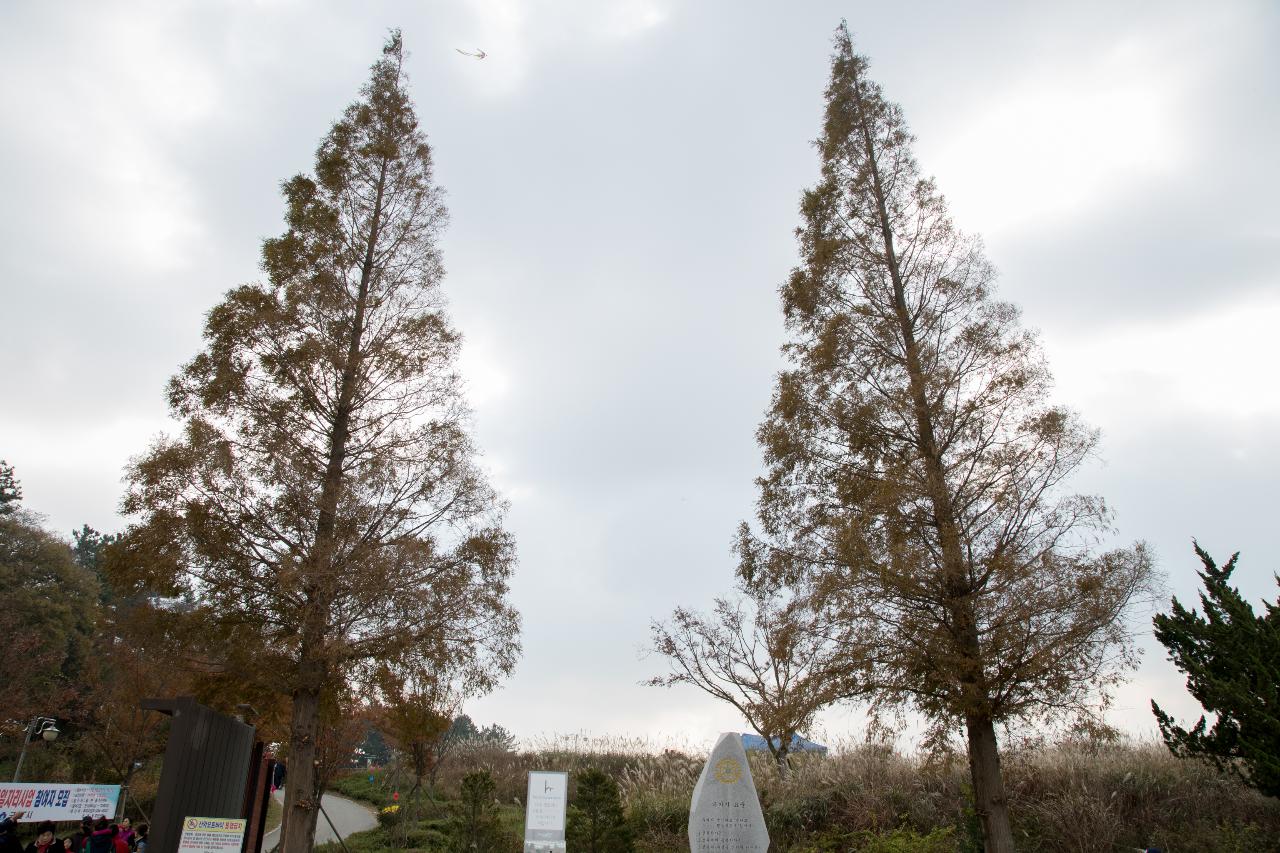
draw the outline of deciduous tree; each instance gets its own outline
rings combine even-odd
[[[801,261],[780,291],[790,340],[783,348],[790,366],[779,375],[770,410],[758,433],[768,471],[759,481],[759,536],[744,528],[739,545],[742,576],[757,587],[793,585],[797,595],[847,628],[849,674],[882,706],[913,706],[944,725],[964,725],[976,802],[989,852],[1013,850],[995,728],[998,722],[1092,708],[1131,656],[1125,611],[1147,584],[1152,563],[1142,545],[1102,553],[1097,544],[1110,522],[1103,500],[1066,493],[1063,481],[1094,451],[1098,435],[1070,412],[1047,402],[1051,379],[1034,336],[1019,326],[1017,309],[992,297],[993,272],[978,241],[958,231],[934,182],[920,173],[901,108],[887,100],[842,26],[837,32],[819,151],[822,169],[817,185],[802,196]]]
[[[406,92],[401,37],[393,33],[361,94],[318,145],[313,173],[285,181],[286,231],[262,246],[263,282],[237,287],[207,315],[204,349],[169,384],[169,402],[182,434],[161,439],[131,467],[124,509],[143,518],[128,536],[148,558],[132,570],[152,573],[148,585],[184,588],[207,617],[267,658],[256,664],[291,698],[283,853],[305,853],[313,845],[316,811],[314,770],[322,702],[368,661],[410,654],[445,659],[461,646],[474,658],[489,658],[488,675],[508,672],[517,654],[518,617],[506,602],[507,582],[515,560],[514,542],[503,526],[502,503],[477,466],[455,361],[461,339],[446,317],[439,285],[443,273],[436,239],[447,217],[432,172],[432,155]]]
[[[1170,659],[1187,677],[1187,688],[1206,711],[1216,715],[1211,728],[1203,715],[1189,731],[1180,726],[1152,700],[1152,708],[1167,746],[1176,755],[1206,757],[1219,768],[1239,775],[1246,783],[1273,797],[1280,797],[1280,600],[1264,603],[1265,613],[1256,615],[1252,606],[1230,582],[1240,554],[1234,554],[1222,568],[1197,543],[1194,550],[1202,562],[1200,599],[1203,613],[1187,609],[1174,597],[1171,613],[1154,616],[1155,635],[1168,651]]]
[[[97,623],[98,585],[95,577],[76,563],[68,544],[43,528],[40,517],[17,507],[15,500],[0,518],[0,589],[6,590],[4,606],[0,608],[0,634],[7,638],[8,652],[0,657],[0,722],[20,743],[22,728],[35,714],[66,719],[89,662],[91,642]]]
[[[653,686],[692,685],[737,709],[756,732],[764,738],[782,776],[788,773],[790,748],[795,736],[809,727],[818,711],[846,696],[850,690],[844,645],[836,639],[835,626],[825,623],[825,615],[763,595],[717,599],[710,617],[680,607],[674,611],[670,623],[656,622],[651,625],[653,649],[667,658],[673,672],[646,682]]]
[[[145,602],[130,608],[126,619],[121,623],[118,612],[104,609],[88,666],[77,686],[75,700],[67,706],[77,734],[77,762],[85,771],[84,779],[128,786],[140,762],[164,753],[169,717],[140,709],[139,702],[144,698],[193,694],[195,675],[183,665],[181,645],[169,631],[168,615]]]
[[[404,757],[415,780],[406,797],[407,803],[413,804],[425,780],[429,780],[433,789],[438,769],[450,746],[448,735],[452,728],[452,722],[464,695],[460,686],[443,667],[423,668],[393,668],[383,666],[376,680],[380,702],[374,712],[376,723],[391,745]]]

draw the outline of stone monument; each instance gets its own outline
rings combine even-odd
[[[739,733],[724,733],[718,739],[694,789],[691,804],[688,830],[691,853],[766,853],[769,847],[769,838],[745,751]]]

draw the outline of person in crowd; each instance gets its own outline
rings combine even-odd
[[[35,840],[26,847],[25,853],[56,853],[63,846],[56,843],[53,822],[43,821],[37,825]]]
[[[90,814],[82,817],[80,827],[67,839],[70,843],[67,849],[70,853],[84,853],[85,847],[92,832],[93,818]]]
[[[130,849],[128,843],[123,840],[121,827],[114,823],[110,825],[111,833],[112,849],[113,853],[130,853]]]
[[[0,853],[23,853],[23,848],[17,837],[17,820],[15,815],[0,821]]]
[[[134,849],[134,853],[146,853],[149,828],[148,824],[139,824],[135,831],[133,839]]]
[[[119,835],[123,840],[128,848],[132,851],[133,845],[133,840],[134,831],[132,827],[130,819],[126,816],[121,818],[118,825],[120,830]]]
[[[115,853],[114,838],[116,829],[105,816],[101,816],[93,823],[93,828],[86,845],[85,853]]]

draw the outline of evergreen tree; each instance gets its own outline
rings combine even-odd
[[[1199,574],[1205,591],[1199,593],[1203,613],[1185,609],[1175,596],[1171,613],[1154,616],[1155,635],[1168,651],[1170,660],[1187,676],[1187,688],[1204,709],[1217,717],[1210,728],[1203,714],[1190,730],[1183,729],[1152,700],[1152,708],[1167,746],[1177,756],[1204,756],[1221,769],[1238,774],[1245,782],[1271,797],[1280,797],[1280,598],[1276,603],[1264,602],[1265,614],[1256,615],[1250,603],[1229,582],[1240,554],[1234,554],[1222,568],[1197,543],[1194,547],[1203,567]]]
[[[113,534],[102,534],[92,527],[86,524],[77,531],[72,532],[74,558],[78,564],[97,575],[101,575],[103,551],[115,541],[117,537]]]
[[[318,146],[313,173],[285,181],[286,231],[262,246],[263,282],[235,287],[207,316],[204,348],[169,384],[169,402],[182,434],[161,439],[130,469],[125,511],[143,517],[120,548],[136,558],[119,568],[148,590],[168,588],[191,595],[223,653],[208,666],[251,685],[267,685],[287,694],[291,708],[282,853],[307,853],[312,847],[320,792],[315,771],[322,705],[336,703],[350,679],[368,672],[373,660],[426,659],[467,676],[470,690],[480,690],[511,669],[517,653],[518,618],[505,599],[515,559],[514,542],[503,526],[503,505],[478,467],[455,362],[461,339],[444,314],[438,237],[447,217],[434,179],[431,152],[407,94],[400,34],[393,33],[358,100],[347,108]]]
[[[476,734],[475,739],[478,743],[505,751],[514,750],[517,742],[515,736],[509,731],[499,724],[493,723],[483,728]]]
[[[22,499],[22,492],[20,484],[15,475],[13,467],[4,460],[0,458],[0,515],[9,514],[16,511]]]
[[[1124,619],[1129,603],[1147,586],[1152,564],[1142,545],[1100,554],[1094,546],[1111,518],[1101,499],[1062,493],[1063,482],[1096,448],[1097,434],[1069,412],[1046,402],[1051,380],[1033,335],[1019,327],[1017,308],[991,297],[994,273],[978,242],[957,230],[933,181],[921,175],[901,109],[886,99],[842,25],[836,35],[820,152],[821,178],[802,198],[801,263],[780,290],[790,340],[783,349],[790,366],[778,378],[770,410],[758,432],[768,470],[759,481],[759,535],[744,526],[739,542],[741,575],[752,586],[786,588],[842,628],[850,682],[880,707],[913,706],[945,729],[964,727],[975,798],[988,852],[1014,849],[995,730],[1001,721],[1092,712],[1133,654]]]
[[[358,747],[373,767],[383,767],[391,761],[391,751],[382,733],[372,725],[367,725],[364,741]]]
[[[567,824],[567,839],[570,849],[587,853],[631,853],[634,849],[633,831],[627,823],[617,783],[612,777],[595,768],[588,768],[577,775],[574,801],[570,807]]]
[[[461,783],[459,800],[447,825],[449,849],[453,853],[498,853],[509,848],[512,843],[511,835],[502,827],[494,800],[496,785],[487,769],[465,775]]]
[[[450,723],[446,738],[453,742],[461,742],[473,740],[478,736],[479,730],[468,714],[460,714]]]

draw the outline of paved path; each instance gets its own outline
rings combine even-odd
[[[324,793],[322,800],[322,807],[343,838],[357,832],[373,828],[377,823],[376,816],[372,808],[364,804],[334,794]],[[318,845],[338,840],[322,813],[318,818],[315,842]],[[279,828],[264,835],[263,851],[271,851],[277,846],[279,839]],[[283,802],[283,790],[275,793],[277,800]]]

